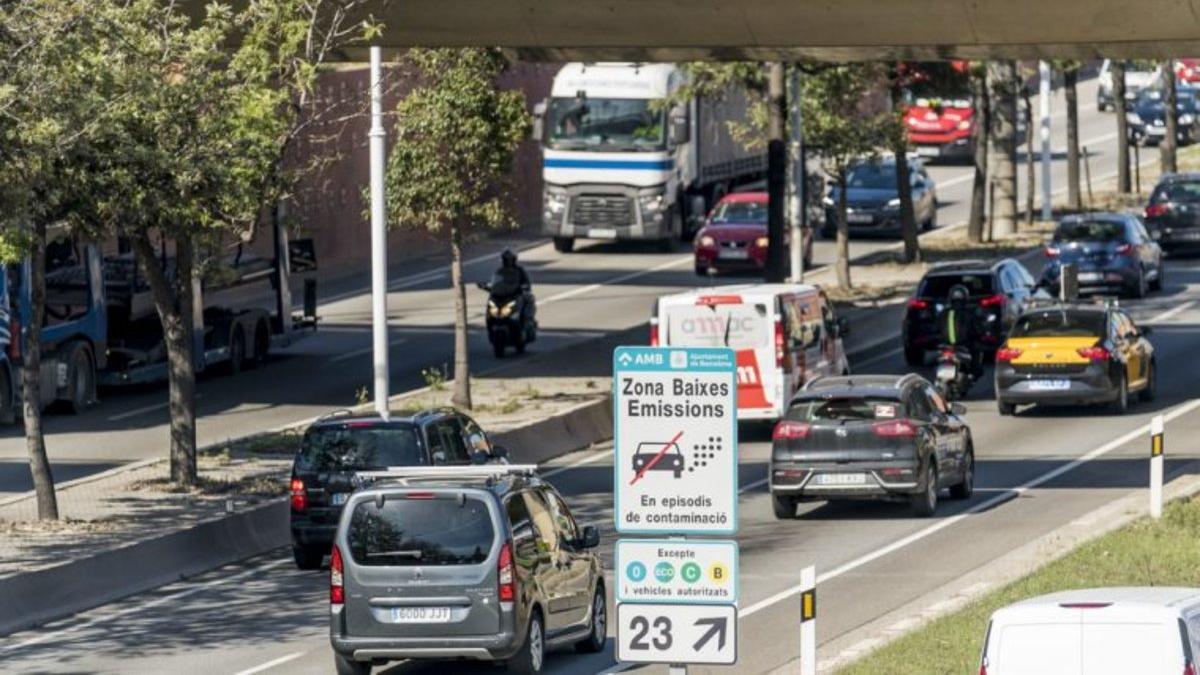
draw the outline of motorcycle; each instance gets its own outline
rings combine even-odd
[[[970,351],[964,348],[947,345],[943,345],[939,351],[936,368],[935,385],[944,398],[951,401],[965,397],[967,393],[976,380],[975,370]]]
[[[533,295],[527,287],[522,287],[504,270],[499,270],[490,283],[478,282],[477,287],[490,293],[487,301],[486,324],[489,341],[497,358],[503,358],[506,348],[511,346],[517,354],[524,354],[527,344],[537,340],[536,302]]]

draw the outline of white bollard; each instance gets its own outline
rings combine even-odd
[[[816,675],[817,671],[816,644],[816,575],[814,566],[808,566],[801,571],[801,613],[800,636],[800,675]]]
[[[1164,419],[1161,414],[1153,418],[1150,425],[1151,435],[1150,482],[1150,514],[1153,519],[1161,519],[1163,506],[1164,450]]]

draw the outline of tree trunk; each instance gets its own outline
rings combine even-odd
[[[768,209],[768,254],[764,272],[764,279],[770,283],[783,282],[786,277],[785,268],[786,254],[784,247],[786,184],[787,163],[785,129],[786,101],[784,76],[785,68],[782,62],[771,62],[768,67],[768,110],[767,185],[769,198]]]
[[[1035,138],[1031,95],[1029,87],[1022,87],[1022,93],[1024,104],[1024,116],[1026,124],[1026,180],[1027,184],[1025,199],[1025,220],[1027,224],[1032,225],[1035,219],[1036,174],[1035,169],[1036,158],[1035,153]]]
[[[976,101],[975,126],[973,130],[973,160],[974,168],[970,211],[967,228],[968,240],[974,243],[981,243],[983,239],[984,224],[986,218],[988,167],[988,147],[991,118],[991,100],[986,67],[975,76]]]
[[[1161,150],[1161,174],[1177,172],[1177,160],[1176,156],[1178,123],[1177,89],[1173,60],[1166,60],[1162,67],[1162,75],[1164,87],[1164,102],[1165,136],[1160,146]]]
[[[838,216],[836,234],[836,272],[839,288],[845,291],[852,289],[849,258],[849,226],[847,216],[847,183],[846,170],[844,166],[837,174],[838,190],[838,199],[837,212]]]
[[[450,242],[452,258],[451,265],[452,286],[455,299],[455,342],[454,365],[454,390],[451,401],[455,406],[469,410],[473,407],[470,383],[468,342],[467,307],[462,264],[461,237],[459,226],[455,224],[450,226]]]
[[[900,206],[901,229],[904,246],[903,260],[907,263],[919,262],[921,258],[918,236],[918,231],[912,199],[912,191],[911,178],[907,158],[908,143],[907,138],[907,129],[901,129],[892,139],[892,152],[896,159],[896,183]],[[900,114],[900,108],[904,105],[902,88],[898,77],[893,74],[891,81],[891,96],[894,114]]]
[[[191,486],[197,483],[195,392],[196,377],[194,355],[193,309],[195,300],[192,283],[194,271],[194,242],[188,237],[176,239],[175,276],[169,280],[147,234],[142,233],[133,239],[136,256],[146,273],[162,328],[167,355],[170,428],[170,472],[172,481],[178,485]]]
[[[1068,67],[1063,72],[1067,120],[1067,155],[1068,187],[1068,208],[1073,211],[1082,211],[1082,202],[1080,186],[1080,160],[1077,88],[1078,69]]]
[[[59,516],[52,470],[48,458],[42,426],[40,374],[41,366],[41,329],[45,314],[45,265],[47,232],[45,223],[39,222],[33,226],[34,239],[30,254],[31,278],[30,296],[31,300],[30,324],[25,327],[26,338],[23,345],[22,379],[24,428],[31,475],[36,495],[38,520],[57,520]],[[13,330],[10,339],[20,346],[22,337],[19,332]],[[18,316],[19,307],[11,307],[12,316]]]
[[[1129,151],[1127,118],[1125,92],[1125,66],[1123,61],[1113,60],[1111,64],[1111,69],[1113,100],[1118,132],[1117,152],[1118,178],[1118,192],[1129,194],[1132,190]]]
[[[994,190],[993,216],[994,234],[1000,237],[1010,236],[1016,232],[1017,221],[1016,164],[1015,160],[1016,148],[1017,97],[1015,89],[1016,79],[1015,65],[1012,60],[989,62],[990,77],[993,88],[993,152],[995,167],[993,180]]]

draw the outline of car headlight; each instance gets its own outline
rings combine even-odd
[[[901,202],[900,198],[899,197],[891,199],[887,202],[886,206],[889,208],[897,208],[900,206]]]
[[[769,245],[769,237],[764,236],[762,237],[758,237],[755,241],[755,245],[759,248],[767,248]]]
[[[1127,122],[1131,124],[1139,125],[1143,123],[1142,120],[1138,114],[1134,112],[1131,112],[1126,115]]]
[[[543,193],[544,213],[546,217],[551,218],[561,216],[566,209],[569,199],[567,192],[546,188]]]
[[[707,248],[714,247],[716,244],[715,240],[712,236],[704,235],[698,238],[698,242],[699,246]]]
[[[1194,123],[1194,118],[1192,114],[1183,114],[1178,117],[1178,123],[1185,125],[1190,125]]]
[[[969,120],[962,120],[955,126],[959,130],[969,130],[972,126],[972,122]]]

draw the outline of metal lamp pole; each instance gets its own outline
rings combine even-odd
[[[384,419],[388,419],[389,371],[387,308],[387,227],[385,215],[385,144],[386,134],[383,123],[381,47],[370,47],[370,88],[371,122],[369,135],[370,177],[370,213],[372,260],[372,314],[374,397],[375,409]]]

